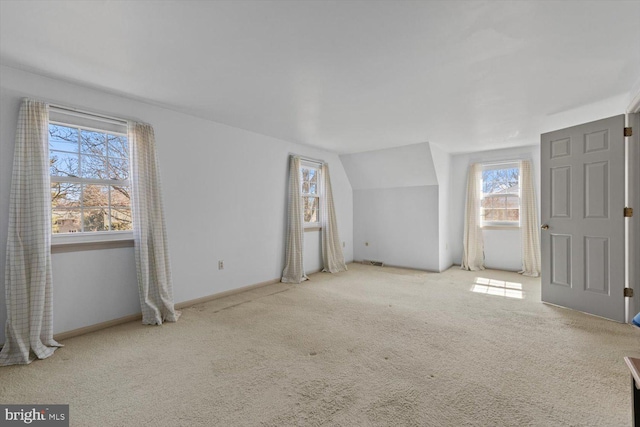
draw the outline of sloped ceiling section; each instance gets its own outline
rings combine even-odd
[[[429,143],[421,143],[394,148],[342,155],[340,157],[351,184],[353,190],[380,189],[437,185],[438,181],[434,166]]]
[[[640,72],[640,1],[403,1],[151,1],[0,0],[0,64],[107,91],[282,140],[301,143],[344,154],[391,148],[430,140],[452,154],[536,144],[549,116],[623,94],[626,100]],[[617,110],[620,114],[628,104],[624,102]],[[578,123],[561,123],[561,128]]]

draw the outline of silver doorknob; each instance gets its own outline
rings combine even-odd
[[[546,224],[545,224],[541,226],[541,229],[545,230],[549,229],[549,226]]]

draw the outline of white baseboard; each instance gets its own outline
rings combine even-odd
[[[271,280],[250,285],[206,296],[195,299],[189,300],[174,304],[175,309],[182,309],[190,307],[194,305],[203,303],[222,298],[258,288],[274,284],[279,283],[281,279],[277,278]]]
[[[138,313],[79,328],[55,334],[53,339],[60,341],[74,337],[98,331],[104,329],[122,324],[140,320],[142,317],[141,313]],[[195,305],[222,298],[255,289],[280,282],[280,278],[270,280],[218,293],[195,299],[189,300],[174,304],[174,307],[179,310]],[[2,343],[0,347],[4,344]]]

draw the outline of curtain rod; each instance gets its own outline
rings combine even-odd
[[[78,109],[72,107],[68,107],[50,103],[49,107],[55,110],[58,110],[65,113],[72,113],[81,114],[86,116],[90,116],[103,121],[119,124],[127,125],[128,121],[124,119],[95,113]]]
[[[323,160],[310,158],[310,157],[303,156],[293,153],[288,153],[292,156],[299,157],[301,160],[313,163],[320,164],[320,165],[325,164],[325,161]]]

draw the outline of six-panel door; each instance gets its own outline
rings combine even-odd
[[[541,139],[541,224],[545,227],[541,231],[542,263],[542,301],[551,303],[622,322],[624,321],[624,126],[624,115],[614,117],[544,134]]]

